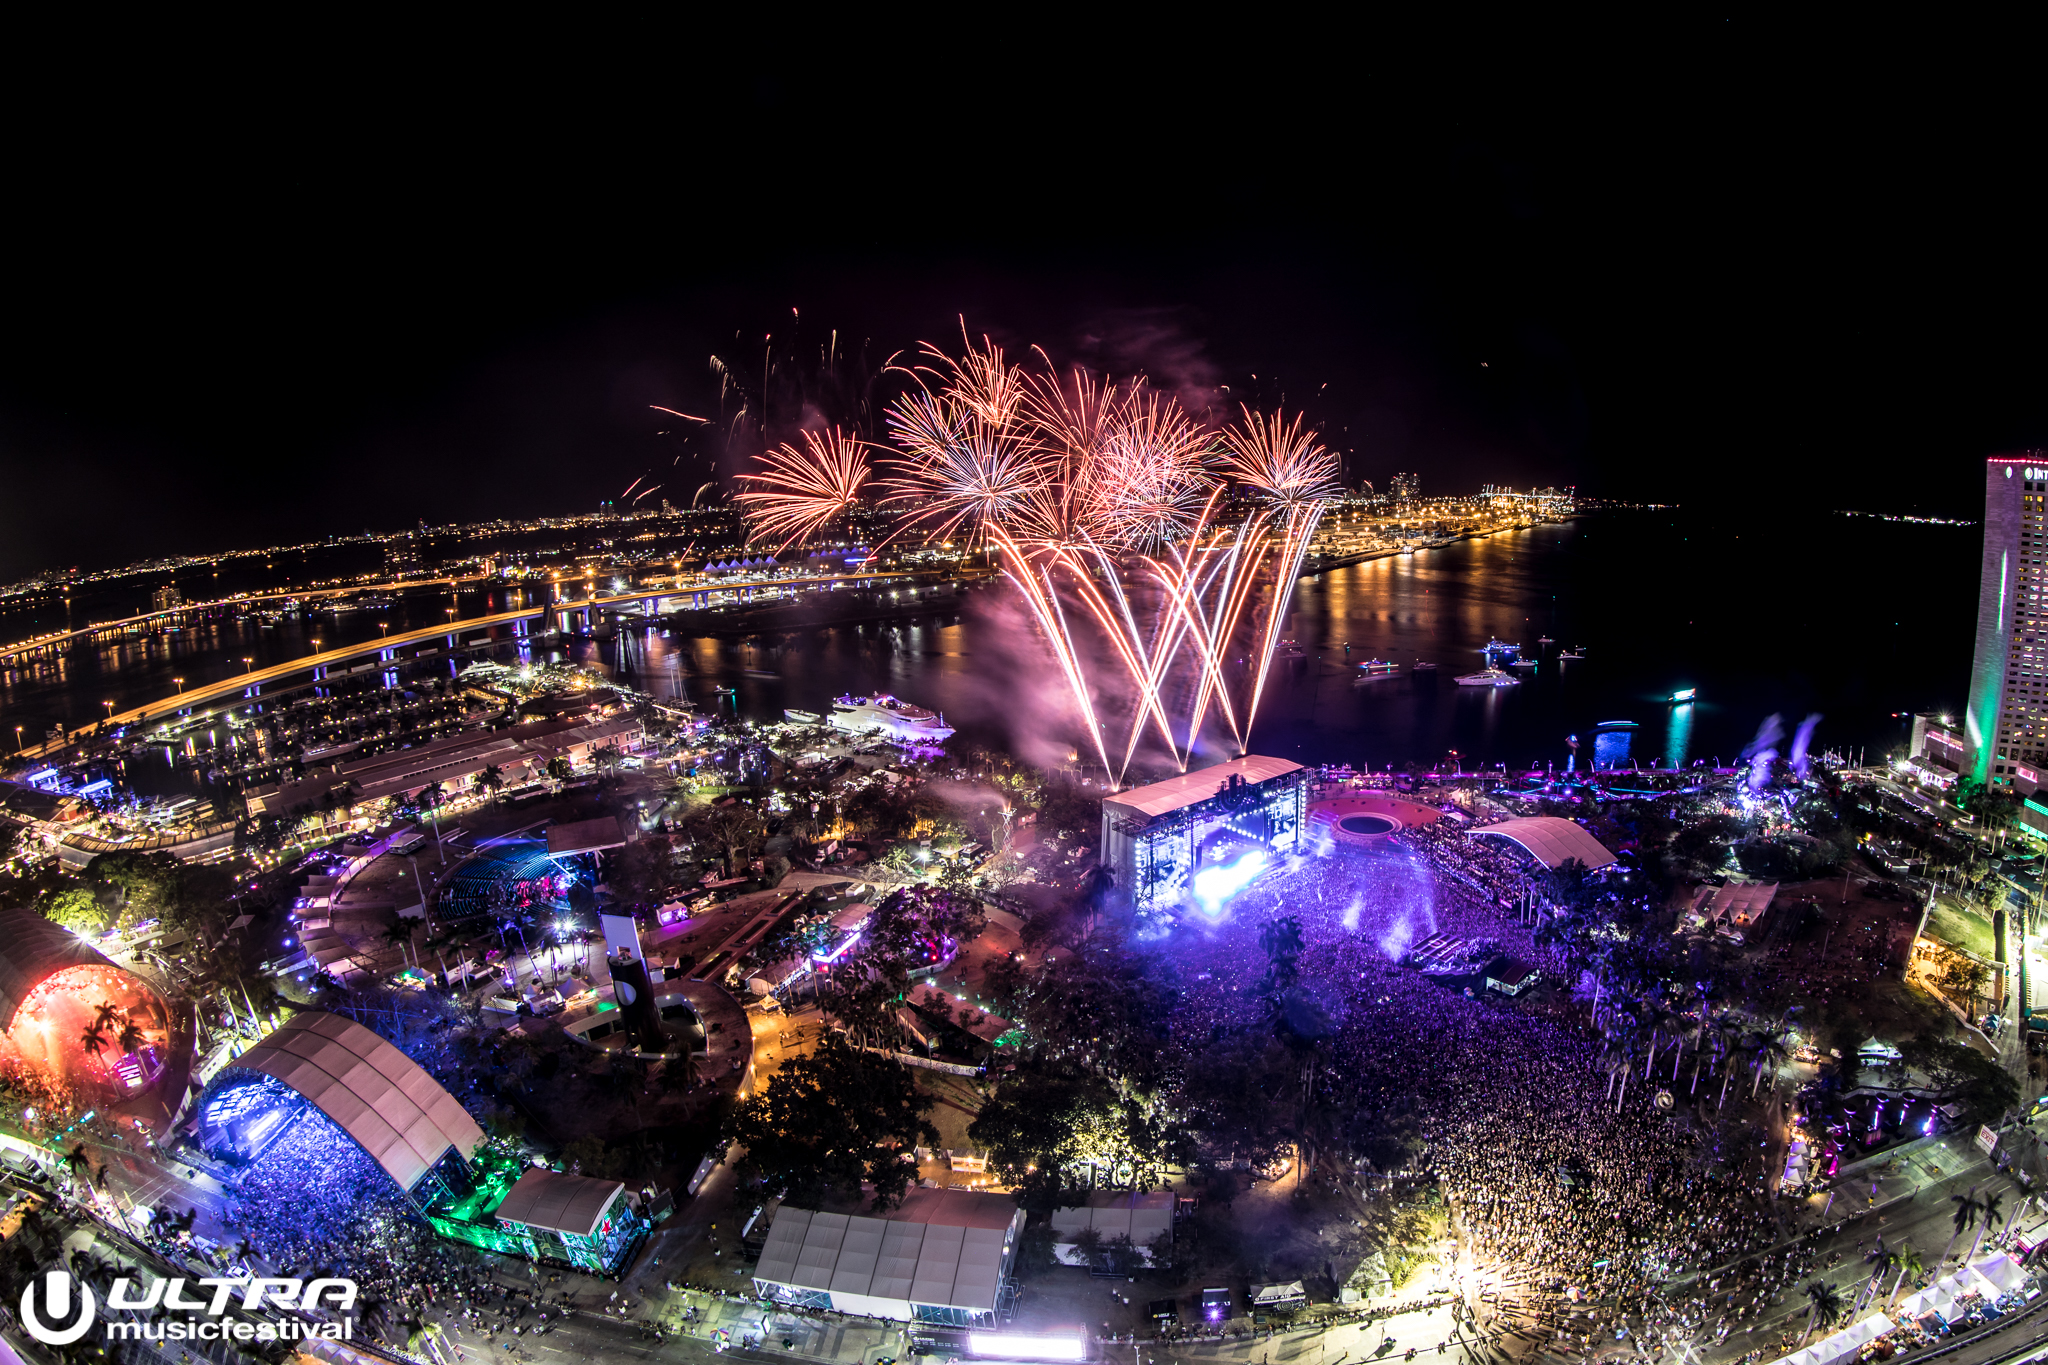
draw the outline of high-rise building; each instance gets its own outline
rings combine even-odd
[[[157,612],[167,612],[182,605],[182,595],[175,586],[166,585],[155,590],[152,594],[152,609]]]
[[[1390,495],[1398,500],[1410,500],[1419,496],[1420,481],[1419,474],[1408,472],[1396,472],[1390,480]]]
[[[2048,760],[2048,607],[2043,590],[2048,581],[2048,450],[1988,459],[1978,619],[1971,684],[1964,719],[1965,773],[1991,786],[2010,787],[2020,763],[2035,769]]]

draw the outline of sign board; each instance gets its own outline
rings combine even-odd
[[[608,957],[616,957],[623,950],[629,954],[632,960],[641,961],[643,956],[637,921],[631,916],[604,914],[600,917]]]
[[[1981,1151],[1988,1155],[1998,1145],[1999,1135],[1987,1125],[1982,1125],[1975,1138],[1975,1146]]]

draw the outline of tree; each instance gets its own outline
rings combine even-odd
[[[1951,1196],[1951,1202],[1956,1205],[1952,1220],[1952,1235],[1941,1256],[1940,1262],[1945,1262],[1955,1242],[1963,1232],[1974,1225],[1978,1214],[1982,1207],[1976,1196],[1976,1186],[1972,1187],[1962,1195]]]
[[[1990,1193],[1980,1203],[1980,1224],[1970,1252],[1964,1258],[1966,1262],[1974,1260],[1982,1243],[1983,1237],[1999,1219],[2003,1210],[2003,1195],[1999,1193]]]
[[[1899,1273],[1889,1298],[1896,1298],[1905,1280],[1909,1275],[1916,1278],[1923,1273],[1925,1268],[1922,1257],[1918,1251],[1909,1246],[1897,1257]]]
[[[1084,1197],[1079,1174],[1087,1165],[1113,1166],[1127,1161],[1140,1168],[1185,1157],[1183,1135],[1177,1125],[1154,1117],[1151,1106],[1122,1092],[1111,1079],[1088,1071],[1069,1058],[1026,1060],[1004,1078],[968,1129],[968,1137],[987,1151],[990,1164],[1015,1191],[1018,1203],[1029,1211],[1047,1213]]]
[[[82,887],[72,887],[57,892],[45,899],[40,908],[46,918],[82,936],[97,936],[106,929],[106,916],[92,892]]]
[[[1831,1283],[1816,1279],[1807,1284],[1805,1291],[1810,1301],[1809,1319],[1805,1334],[1810,1336],[1816,1327],[1824,1327],[1835,1321],[1841,1314],[1844,1306],[1838,1290]]]
[[[1298,975],[1298,961],[1304,945],[1299,918],[1290,915],[1268,923],[1260,928],[1259,942],[1269,961],[1268,988],[1282,992],[1295,983]]]
[[[925,1116],[936,1101],[918,1091],[910,1070],[894,1060],[859,1052],[837,1034],[828,1034],[810,1055],[787,1062],[759,1094],[739,1106],[727,1124],[726,1137],[747,1149],[739,1168],[769,1191],[799,1204],[815,1204],[830,1194],[856,1198],[864,1181],[874,1187],[873,1207],[886,1208],[898,1203],[916,1172],[910,1149],[939,1142],[939,1133]]]
[[[505,784],[502,770],[499,765],[491,764],[479,772],[475,780],[477,786],[493,796],[502,790]]]

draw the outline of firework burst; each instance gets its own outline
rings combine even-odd
[[[735,495],[752,535],[780,539],[775,551],[779,554],[790,545],[806,539],[858,506],[872,473],[865,442],[834,427],[822,433],[803,432],[802,448],[787,443],[761,456],[761,470],[738,476],[748,489]]]
[[[1335,494],[1338,458],[1319,443],[1303,417],[1242,410],[1241,419],[1221,431],[1200,423],[1141,379],[1119,382],[1043,362],[1027,372],[985,338],[977,345],[966,336],[958,358],[927,344],[913,364],[890,367],[911,382],[884,413],[890,443],[875,451],[880,501],[900,514],[896,533],[983,546],[1021,594],[1046,638],[1104,769],[1121,781],[1145,732],[1154,729],[1184,769],[1212,709],[1241,752],[1250,738],[1293,582],[1324,509]],[[815,533],[859,503],[870,483],[870,446],[836,430],[767,453],[738,496],[754,534],[779,538],[778,551]],[[1115,764],[1079,630],[1109,649],[1131,707]],[[1249,696],[1234,697],[1226,662],[1235,653],[1249,661]],[[1182,723],[1169,715],[1169,693],[1191,668]]]

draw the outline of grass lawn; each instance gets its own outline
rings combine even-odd
[[[1988,959],[1994,956],[1993,928],[1987,921],[1972,913],[1957,908],[1945,900],[1939,900],[1927,920],[1926,935],[1945,943],[1970,951]]]

